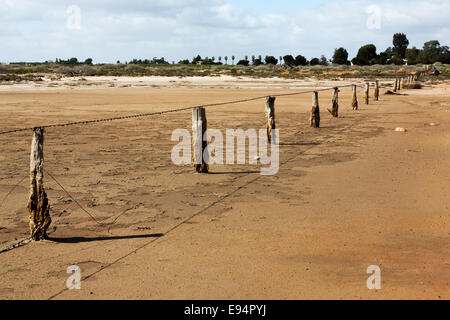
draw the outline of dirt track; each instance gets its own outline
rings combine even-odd
[[[49,176],[45,177],[53,217],[51,241],[32,243],[0,254],[0,298],[7,299],[123,299],[449,299],[450,251],[449,230],[450,200],[450,91],[448,86],[405,92],[404,96],[382,96],[380,101],[364,106],[361,89],[359,99],[361,111],[351,111],[350,89],[343,89],[340,95],[341,118],[333,119],[325,109],[330,107],[331,91],[320,94],[323,127],[317,130],[307,127],[312,95],[282,97],[276,100],[276,117],[280,135],[281,168],[276,176],[262,177],[257,166],[211,166],[211,175],[195,175],[191,166],[177,167],[171,163],[172,131],[178,128],[190,129],[191,114],[186,112],[135,120],[127,120],[97,125],[47,129],[45,139],[46,170],[97,219],[116,223],[111,227],[98,225],[70,199]],[[181,88],[113,88],[82,90],[32,90],[0,92],[0,129],[116,116],[265,95],[268,89]],[[4,246],[27,235],[28,156],[31,133],[0,136],[0,201],[13,186],[25,177],[0,209],[0,243]],[[264,100],[207,109],[208,128],[264,128]],[[74,264],[82,268],[82,290],[66,291],[67,267]],[[371,265],[381,266],[382,290],[368,291],[366,268]],[[269,93],[287,93],[293,90],[271,88]],[[395,127],[406,127],[407,133],[394,132]]]

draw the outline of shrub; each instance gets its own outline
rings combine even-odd
[[[263,64],[261,59],[257,58],[259,59],[255,59],[255,61],[253,63],[254,66],[258,66],[262,64]]]
[[[349,55],[346,49],[342,48],[335,49],[335,50],[332,61],[334,64],[343,65],[347,65],[351,62],[348,61],[348,57]]]
[[[295,60],[292,55],[285,55],[283,58],[284,62],[287,66],[291,66],[295,65]]]
[[[298,55],[295,59],[295,65],[298,66],[306,66],[308,63],[307,59],[303,56],[302,55]]]
[[[359,65],[369,65],[372,63],[376,62],[377,55],[376,50],[376,46],[372,44],[368,44],[360,48],[357,55],[352,61],[354,64]]]
[[[249,66],[249,61],[247,60],[241,60],[236,64],[238,65]]]
[[[273,56],[266,56],[265,60],[266,64],[277,65],[278,63],[278,59],[277,59]]]
[[[320,64],[320,60],[317,58],[313,58],[312,60],[311,58],[310,64],[311,66],[315,66]]]

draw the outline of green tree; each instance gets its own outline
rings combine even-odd
[[[284,63],[288,66],[292,66],[295,65],[295,60],[293,56],[291,55],[285,55],[283,58]]]
[[[236,64],[239,65],[248,66],[249,65],[249,61],[247,60],[241,60]]]
[[[368,44],[360,48],[356,57],[352,60],[353,64],[358,65],[371,65],[377,63],[376,58],[377,58],[376,47],[376,46],[372,44]]]
[[[199,56],[193,58],[192,63],[193,64],[197,64],[197,63],[202,61],[202,59],[200,55],[197,55]]]
[[[224,58],[227,65],[228,60],[228,56],[226,56]]]
[[[394,47],[393,51],[394,53],[398,58],[405,59],[406,55],[406,51],[408,47],[409,43],[409,40],[408,40],[406,35],[402,33],[395,33],[393,37],[393,43]]]
[[[409,65],[415,65],[419,63],[419,58],[421,50],[420,50],[415,47],[406,50],[406,52],[405,56]]]
[[[232,63],[234,66],[235,57],[233,54],[232,59]]]
[[[313,58],[312,60],[311,58],[310,64],[311,66],[315,66],[320,64],[320,60],[317,58]]]
[[[74,57],[72,59],[71,57],[68,61],[67,60],[68,64],[73,65],[78,64],[78,59]]]
[[[92,65],[93,61],[93,59],[91,58],[87,58],[84,62],[84,64],[88,65]],[[117,62],[120,63],[120,62],[121,61]]]
[[[420,63],[427,64],[431,64],[436,62],[438,57],[442,53],[442,49],[438,40],[433,40],[425,43],[421,52],[419,56],[419,59]]]
[[[296,55],[295,61],[295,65],[298,66],[306,66],[308,63],[307,59],[303,56],[302,55],[298,55],[297,57]]]
[[[258,58],[259,59],[255,59],[255,61],[253,63],[254,66],[258,66],[262,64],[262,60]]]
[[[437,61],[438,61],[445,64],[450,64],[450,50],[448,46],[444,46],[443,45],[441,54],[437,57]]]
[[[278,60],[273,56],[266,56],[265,60],[266,64],[276,65],[278,64]]]
[[[335,49],[335,50],[332,61],[334,64],[343,65],[347,65],[349,64],[348,57],[349,55],[346,49],[341,47],[342,48]]]

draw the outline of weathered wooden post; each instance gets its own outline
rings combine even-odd
[[[312,100],[312,108],[310,122],[311,127],[318,128],[320,127],[320,109],[319,104],[318,93],[317,91],[313,93]]]
[[[369,98],[370,86],[369,82],[366,82],[365,95],[365,104],[368,105],[369,103]]]
[[[275,116],[275,106],[274,108],[276,98],[274,97],[269,96],[266,100],[265,109],[266,123],[268,142],[270,143],[272,142],[272,138],[273,134],[272,131],[276,129]]]
[[[393,92],[397,92],[398,79],[395,79],[394,85]]]
[[[32,240],[37,241],[48,239],[47,230],[51,223],[51,219],[49,211],[50,207],[44,187],[43,177],[44,175],[44,155],[43,151],[44,143],[44,128],[38,127],[33,129],[33,137],[31,146],[30,163],[30,194],[28,203],[29,223],[30,232]]]
[[[376,80],[375,82],[375,86],[374,95],[375,101],[379,101],[379,80]]]
[[[339,111],[338,113],[339,107],[339,101],[338,103],[339,95],[339,88],[337,87],[335,87],[332,96],[332,107],[331,111],[329,110],[332,116],[336,118],[339,117]]]
[[[357,93],[357,86],[355,85],[353,85],[353,95],[352,104],[353,110],[358,110],[358,106]]]
[[[208,173],[209,169],[208,165],[205,162],[203,155],[204,150],[207,148],[207,141],[204,141],[204,136],[207,129],[207,124],[205,108],[194,108],[192,114],[193,148],[193,159],[194,167],[197,173]]]
[[[398,81],[398,91],[401,91],[402,87],[402,78],[399,78]]]

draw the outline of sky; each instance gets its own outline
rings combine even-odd
[[[374,43],[380,52],[392,45],[393,33],[401,32],[406,34],[411,46],[422,47],[424,42],[438,39],[442,45],[450,45],[450,0],[359,0],[279,0],[275,1],[257,0],[10,0],[0,0],[0,62],[27,61],[43,61],[76,57],[80,60],[92,58],[94,63],[124,61],[162,57],[171,62],[200,55],[204,57],[236,56],[237,61],[245,56],[272,55],[277,57],[292,53],[294,57],[300,53],[309,59],[323,55],[331,59],[335,48],[343,47],[347,49],[352,59],[362,45]]]

